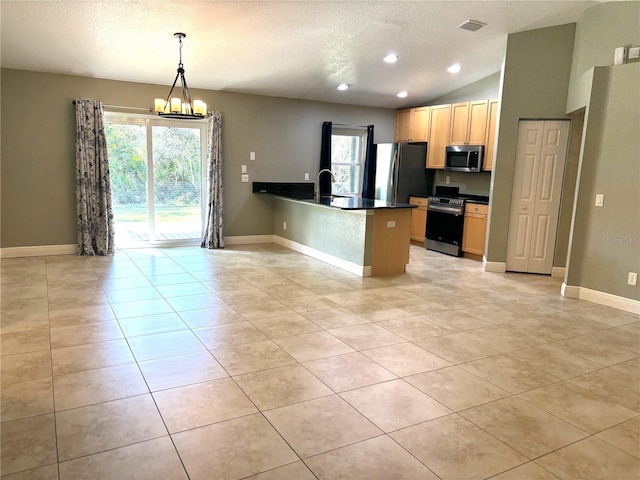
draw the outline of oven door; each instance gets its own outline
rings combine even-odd
[[[428,249],[456,256],[460,256],[464,223],[464,214],[457,210],[455,213],[445,208],[437,207],[428,207],[427,212],[427,222],[425,246]]]

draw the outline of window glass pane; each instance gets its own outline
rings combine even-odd
[[[332,163],[358,163],[360,160],[360,136],[344,135],[339,135],[333,134],[332,137],[331,153],[332,157]]]
[[[332,184],[332,193],[344,195],[360,195],[362,187],[362,178],[364,163],[364,146],[366,142],[367,131],[365,129],[349,127],[334,127],[332,133],[331,158],[332,156],[332,170],[336,178],[336,182]]]
[[[149,240],[147,194],[147,158],[146,129],[144,125],[129,125],[105,123],[105,130],[107,142],[115,228],[115,245],[121,245],[131,242]]]
[[[339,166],[334,166],[333,170],[336,181],[333,185],[332,190],[333,194],[356,194],[360,192],[359,179],[360,167],[356,165],[356,166],[341,165]]]
[[[187,238],[199,238],[201,233],[201,170],[200,129],[157,126],[152,127],[153,136],[153,147],[155,234],[157,240],[171,240]]]

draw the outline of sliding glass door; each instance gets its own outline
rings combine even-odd
[[[202,238],[204,166],[206,151],[206,123],[202,121],[181,121],[151,118],[147,116],[126,115],[105,113],[105,128],[108,146],[114,210],[115,247],[134,246],[147,243],[156,244],[175,244],[196,243]]]
[[[202,222],[202,159],[200,129],[188,127],[152,126],[152,138],[153,192],[151,205],[154,239],[166,241],[185,239],[201,238]]]

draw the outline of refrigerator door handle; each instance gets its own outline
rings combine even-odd
[[[393,160],[393,170],[394,168],[393,177],[394,184],[393,187],[393,197],[394,198],[390,199],[393,203],[397,203],[398,199],[399,188],[400,172],[400,168],[401,149],[400,145],[395,151],[395,153]]]

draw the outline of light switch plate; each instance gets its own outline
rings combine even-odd
[[[250,152],[250,160],[255,161],[256,159],[256,153],[254,152]]]
[[[249,181],[249,175],[245,174],[241,175],[241,182],[244,183],[248,183]]]
[[[596,194],[595,199],[595,206],[602,207],[604,204],[604,194]]]
[[[309,179],[309,173],[305,173],[304,176],[304,180],[308,181]]]
[[[241,165],[241,173],[246,174],[247,172],[247,165]]]

